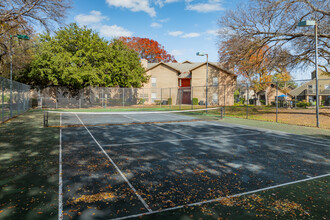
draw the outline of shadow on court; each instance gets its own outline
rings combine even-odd
[[[149,208],[154,211],[167,209],[245,192],[326,174],[329,170],[329,142],[325,140],[313,139],[300,136],[238,127],[208,122],[185,122],[164,124],[97,127],[87,127],[93,136],[93,138],[84,127],[62,129],[63,185],[63,209],[65,218],[93,219],[107,219],[147,213]],[[106,154],[111,158],[114,163],[113,165]],[[106,153],[102,152],[100,145]]]

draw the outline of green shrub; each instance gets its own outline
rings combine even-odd
[[[153,102],[157,105],[160,105],[161,104],[161,100],[156,100]]]
[[[172,105],[172,98],[168,98],[168,105]]]
[[[193,105],[198,105],[198,98],[193,98],[192,101]]]
[[[138,104],[144,104],[145,100],[146,99],[140,98]]]
[[[296,104],[297,107],[301,107],[305,108],[312,105],[311,104],[311,103],[305,101],[301,101]]]

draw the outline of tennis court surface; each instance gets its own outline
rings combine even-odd
[[[143,113],[139,112],[113,113],[53,112],[48,112],[47,126],[60,126],[60,141],[59,218],[70,219],[123,219],[137,217],[146,217],[152,214],[220,201],[224,198],[246,195],[265,190],[277,188],[327,176],[330,170],[329,155],[330,141],[291,134],[224,123],[216,115],[217,108],[206,113],[199,111],[166,113],[159,112]],[[204,120],[205,115],[211,116]]]

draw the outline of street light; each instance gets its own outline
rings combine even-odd
[[[206,103],[205,101],[206,106],[206,110],[207,110],[208,102],[208,54],[199,52],[197,52],[196,55],[199,56],[206,56],[206,61],[207,65],[206,72]]]
[[[316,111],[317,127],[319,127],[319,91],[318,86],[319,88],[318,81],[318,40],[317,33],[318,33],[317,29],[317,25],[316,21],[310,20],[305,20],[307,21],[302,21],[298,23],[298,26],[302,27],[309,26],[314,26],[315,28],[315,70],[316,88]]]
[[[17,37],[19,39],[25,40],[29,40],[29,36],[25,35],[21,35],[17,34],[18,35],[10,35],[10,115],[11,119],[13,117],[12,108],[12,74],[13,70],[12,53],[12,39],[13,37]]]

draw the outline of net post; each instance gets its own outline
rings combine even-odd
[[[81,97],[79,97],[79,110],[81,107]]]
[[[223,107],[220,108],[221,117],[220,117],[222,121],[223,117],[223,109],[224,111]]]
[[[276,122],[278,122],[278,81],[276,81]]]
[[[44,111],[44,127],[48,127],[48,111]]]
[[[246,90],[247,94],[247,104],[246,115],[246,119],[248,119],[248,112],[249,98],[249,86],[247,82],[246,86],[247,86]]]

